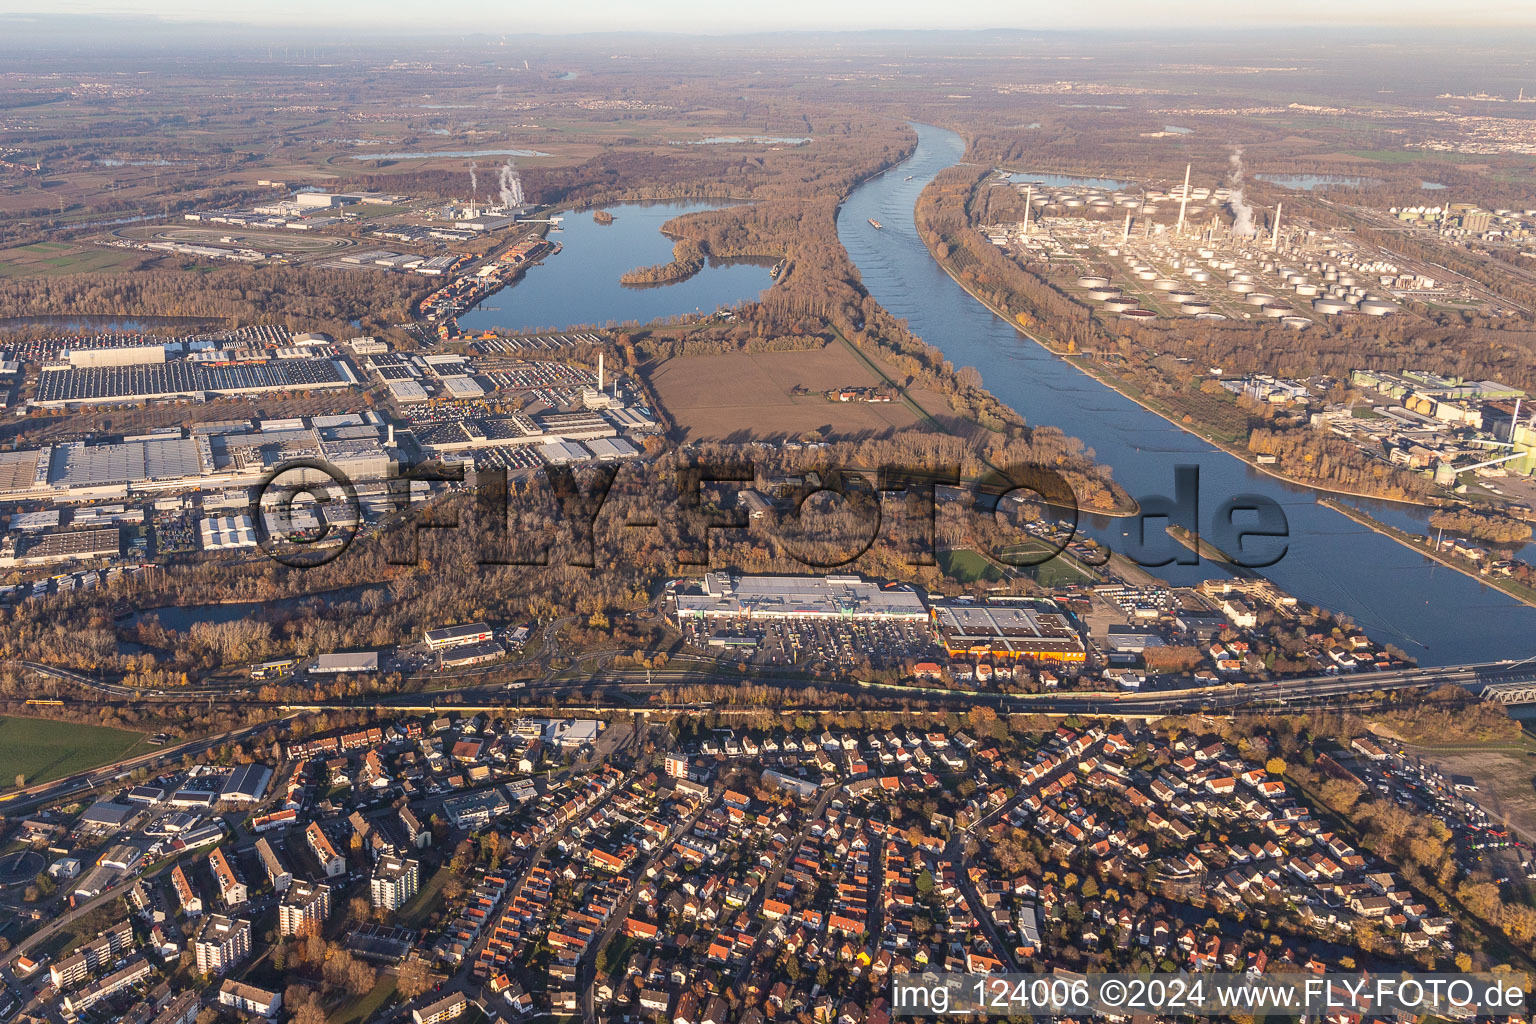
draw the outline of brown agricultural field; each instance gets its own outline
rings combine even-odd
[[[873,436],[918,425],[919,417],[903,402],[867,404],[830,402],[820,392],[841,386],[873,386],[882,383],[852,353],[838,344],[818,349],[673,357],[650,369],[646,378],[677,425],[678,441],[735,438],[778,438],[817,434],[830,437]],[[794,395],[796,385],[812,390],[812,394]]]

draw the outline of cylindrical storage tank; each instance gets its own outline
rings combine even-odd
[[[1259,311],[1265,316],[1271,318],[1283,318],[1291,313],[1290,307],[1283,305],[1266,305]]]
[[[1105,287],[1109,282],[1107,278],[1089,275],[1077,278],[1076,284],[1080,287],[1089,289]]]
[[[1091,289],[1087,294],[1089,298],[1098,301],[1103,301],[1113,299],[1119,297],[1120,293],[1118,289],[1112,287]]]
[[[1210,312],[1196,313],[1196,319],[1209,320],[1224,320],[1228,318],[1224,315],[1219,313]]]
[[[1245,296],[1243,301],[1249,305],[1262,306],[1274,300],[1274,296],[1266,293],[1258,292],[1252,292]]]
[[[1357,281],[1355,275],[1346,273],[1339,274],[1338,281],[1342,286],[1349,287],[1356,285]]]
[[[1332,270],[1325,270],[1323,276],[1325,282],[1332,283],[1336,283],[1338,280],[1338,275],[1336,271]]]
[[[1286,327],[1297,330],[1304,329],[1311,325],[1311,321],[1304,317],[1298,316],[1286,316],[1282,318],[1282,322]]]
[[[1114,312],[1122,312],[1136,308],[1136,303],[1132,300],[1121,298],[1106,300],[1103,304],[1105,309]]]
[[[1245,272],[1240,272],[1232,275],[1231,280],[1243,282],[1252,282],[1254,278],[1253,274]]]
[[[1398,308],[1394,303],[1378,299],[1365,299],[1358,304],[1360,312],[1374,316],[1386,316],[1397,312]]]
[[[1156,314],[1150,311],[1142,309],[1132,309],[1122,313],[1120,317],[1124,319],[1141,320],[1148,320],[1155,319]]]
[[[1309,297],[1318,295],[1318,287],[1315,285],[1303,283],[1295,286],[1296,293],[1300,296]]]
[[[1157,274],[1155,270],[1148,269],[1144,270],[1138,271],[1136,275],[1140,280],[1148,281],[1152,281],[1157,278]]]
[[[1246,294],[1254,291],[1256,286],[1250,282],[1246,282],[1233,280],[1228,282],[1226,287],[1228,291],[1239,294]]]
[[[1209,259],[1213,258],[1215,254],[1214,250],[1207,248],[1199,248],[1197,251],[1199,257],[1203,259]]]
[[[1312,307],[1316,312],[1328,315],[1338,314],[1353,309],[1351,305],[1341,300],[1333,298],[1318,298],[1313,301]]]
[[[1207,282],[1211,279],[1209,272],[1201,270],[1195,270],[1190,274],[1191,278],[1194,282],[1201,283]]]
[[[1082,199],[1072,198],[1062,200],[1061,205],[1066,208],[1072,209],[1083,208],[1085,204]]]
[[[1193,315],[1210,312],[1211,307],[1208,302],[1198,301],[1184,302],[1180,307],[1182,312]]]
[[[1155,290],[1171,292],[1177,291],[1180,287],[1177,281],[1166,279],[1161,279],[1153,281],[1152,288]]]
[[[1184,290],[1176,290],[1168,293],[1168,300],[1181,303],[1186,302],[1195,301],[1197,297],[1195,292]]]

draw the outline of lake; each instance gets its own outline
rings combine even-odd
[[[1254,175],[1258,179],[1287,189],[1307,191],[1324,190],[1331,188],[1356,188],[1380,183],[1381,179],[1371,177],[1317,174],[1271,174],[1262,173]]]
[[[590,209],[564,214],[560,230],[549,237],[562,245],[562,252],[529,269],[517,283],[492,295],[456,319],[466,333],[496,328],[517,332],[568,330],[574,326],[648,321],[686,314],[703,313],[757,299],[772,283],[769,264],[762,261],[713,261],[692,278],[671,284],[631,288],[620,283],[621,276],[630,269],[670,261],[674,242],[660,232],[664,223],[681,214],[719,208],[720,203],[691,202],[624,203],[603,207],[615,217],[612,225],[597,224]]]
[[[1056,188],[1075,187],[1095,188],[1113,191],[1129,187],[1131,182],[1116,179],[1055,173],[1030,172],[1008,174],[1008,180],[1015,183],[1034,183]]]

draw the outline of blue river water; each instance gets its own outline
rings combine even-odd
[[[1428,559],[1316,503],[1315,491],[1277,481],[1132,402],[1045,350],[972,298],[936,264],[916,233],[913,207],[923,187],[940,171],[963,158],[964,140],[950,131],[920,125],[916,152],[903,164],[863,184],[850,197],[838,216],[838,233],[872,295],[957,366],[975,365],[989,389],[1035,425],[1053,425],[1084,441],[1099,461],[1112,466],[1114,477],[1138,499],[1173,494],[1175,466],[1199,467],[1200,526],[1205,529],[1218,504],[1241,493],[1263,495],[1281,504],[1289,524],[1290,540],[1286,556],[1262,573],[1300,599],[1344,613],[1379,641],[1392,643],[1427,666],[1526,657],[1536,652],[1536,610]],[[1123,520],[1083,519],[1082,530],[1124,551]],[[1222,574],[1207,562],[1198,567],[1167,566],[1153,571],[1179,585]],[[869,217],[882,223],[883,231],[868,225]]]
[[[670,261],[674,243],[659,231],[664,223],[681,214],[717,208],[718,204],[698,202],[619,203],[606,208],[615,218],[608,226],[594,222],[591,210],[565,214],[560,231],[550,233],[550,239],[561,244],[562,252],[529,269],[521,281],[492,295],[457,319],[464,331],[498,328],[515,331],[564,330],[577,325],[603,326],[634,321],[640,323],[684,314],[703,313],[757,299],[772,283],[769,266],[759,261],[713,261],[692,277],[676,283],[632,288],[620,283],[622,274],[637,267]]]

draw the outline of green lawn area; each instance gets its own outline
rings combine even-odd
[[[142,741],[143,734],[103,727],[39,719],[0,716],[0,789],[11,788],[17,774],[23,774],[28,783],[47,781],[120,759]]]
[[[359,1024],[370,1019],[379,1008],[395,993],[396,979],[391,975],[380,972],[378,982],[373,989],[356,999],[342,1005],[328,1017],[329,1024]]]
[[[1035,565],[1020,565],[1018,571],[1043,586],[1068,586],[1074,583],[1098,583],[1098,576],[1078,568],[1077,560],[1064,550]],[[1022,543],[1012,543],[1005,548],[997,548],[997,558],[1006,561],[1012,557],[1027,556],[1036,559],[1055,552],[1058,546],[1048,541],[1033,537]]]
[[[619,934],[614,939],[606,948],[607,968],[606,972],[610,980],[616,983],[627,959],[637,940],[630,936]]]
[[[420,928],[440,904],[439,894],[452,874],[450,867],[445,864],[434,873],[419,890],[416,896],[401,909],[394,923],[400,927],[409,928]]]
[[[981,580],[997,581],[1003,578],[999,570],[976,551],[965,549],[942,549],[937,554],[937,562],[944,574],[963,583],[969,583]]]

